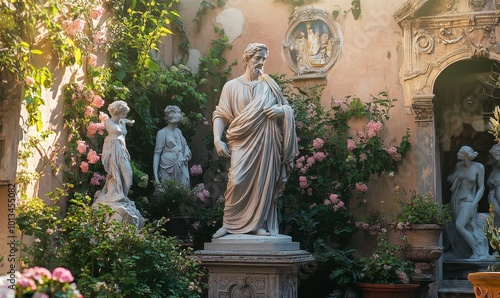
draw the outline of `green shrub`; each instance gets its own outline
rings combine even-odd
[[[79,289],[85,297],[199,297],[204,285],[202,281],[204,273],[198,262],[191,254],[191,250],[180,247],[179,241],[173,238],[163,236],[159,227],[148,225],[139,231],[133,226],[115,221],[110,221],[111,209],[102,205],[97,208],[90,207],[90,197],[78,194],[72,201],[66,216],[58,221],[58,225],[50,229],[50,233],[41,230],[51,225],[53,216],[57,218],[56,209],[45,205],[39,205],[37,200],[27,201],[24,207],[18,209],[18,226],[23,233],[36,235],[41,241],[36,241],[28,248],[24,250],[26,267],[46,265],[43,261],[39,252],[43,251],[43,257],[47,260],[51,260],[50,268],[61,266],[73,271]],[[50,250],[45,243],[52,243]]]

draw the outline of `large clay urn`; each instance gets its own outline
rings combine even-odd
[[[416,263],[425,263],[434,261],[440,258],[443,253],[443,247],[439,245],[439,239],[443,228],[441,225],[433,224],[416,224],[405,230],[405,233],[407,244],[405,251],[405,256],[410,260]]]
[[[468,280],[473,284],[474,288],[475,297],[480,298],[500,298],[500,272],[477,272],[468,274]]]

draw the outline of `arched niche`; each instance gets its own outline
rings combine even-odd
[[[417,124],[416,139],[418,184],[418,190],[422,192],[429,192],[435,195],[437,199],[441,200],[440,168],[437,158],[436,136],[434,118],[434,85],[441,72],[451,65],[459,61],[471,59],[483,59],[500,60],[499,35],[498,31],[499,17],[495,9],[495,2],[491,0],[472,1],[466,0],[457,1],[451,0],[446,1],[438,0],[407,0],[394,14],[395,19],[402,29],[402,45],[403,59],[400,72],[404,91],[404,99],[407,113],[414,114]]]

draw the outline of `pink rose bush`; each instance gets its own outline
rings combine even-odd
[[[34,267],[25,269],[22,273],[16,272],[16,273],[0,277],[0,297],[56,297],[79,298],[83,297],[78,290],[71,272],[65,268],[59,267],[55,268],[52,272],[45,268],[36,266]]]
[[[345,244],[355,231],[370,228],[355,219],[352,210],[365,204],[366,194],[370,192],[368,185],[370,177],[374,174],[382,175],[397,172],[398,165],[410,149],[408,130],[400,141],[387,144],[384,135],[385,122],[389,120],[388,113],[395,99],[390,98],[387,93],[382,92],[365,103],[359,98],[333,99],[329,110],[321,104],[320,96],[307,98],[288,96],[296,114],[296,128],[299,146],[293,169],[285,191],[285,197],[292,202],[283,203],[285,212],[284,219],[300,235],[293,235],[303,243],[311,243],[310,239],[333,239]],[[307,249],[314,252],[314,247],[306,245]],[[355,119],[356,129],[351,126]]]

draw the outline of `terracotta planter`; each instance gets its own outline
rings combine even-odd
[[[362,293],[362,298],[415,298],[415,294],[418,288],[419,288],[419,284],[380,284],[360,283],[358,285]]]
[[[414,262],[420,262],[425,263],[434,261],[440,258],[443,252],[443,247],[439,246],[439,240],[443,227],[436,224],[421,224],[419,225],[414,225],[410,228],[405,230],[405,234],[407,241],[407,246],[405,252],[405,256],[410,260]]]
[[[500,272],[477,272],[468,274],[468,280],[473,284],[474,288],[475,297],[480,298],[500,298]]]

